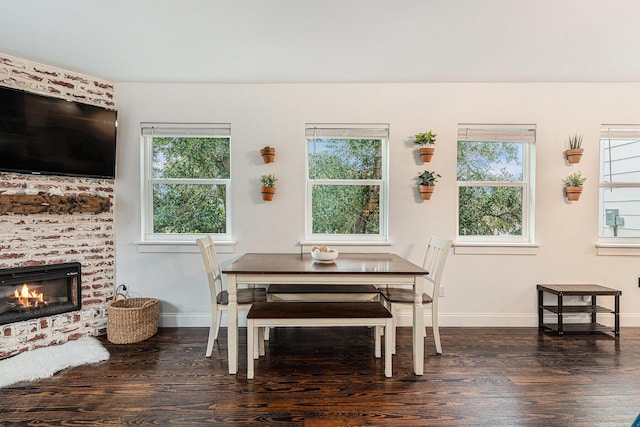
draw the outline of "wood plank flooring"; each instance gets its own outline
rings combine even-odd
[[[398,328],[398,354],[394,356],[394,377],[385,379],[382,359],[374,359],[372,331],[362,328],[276,329],[267,345],[267,355],[256,363],[256,379],[246,380],[245,329],[241,330],[240,374],[235,376],[227,375],[226,334],[224,328],[210,360],[204,357],[208,329],[202,328],[163,329],[148,341],[127,345],[114,345],[101,338],[111,355],[110,361],[66,370],[49,379],[0,388],[0,425],[63,425],[67,426],[122,425],[166,425],[195,426],[212,424],[239,426],[629,426],[640,411],[640,328],[623,328],[619,339],[604,335],[558,337],[539,333],[536,328],[441,328],[443,355],[436,357],[430,330],[426,341],[424,377],[412,375],[410,328]]]

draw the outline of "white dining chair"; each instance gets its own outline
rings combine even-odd
[[[229,302],[228,292],[222,289],[222,280],[221,271],[214,243],[210,236],[206,236],[196,240],[201,252],[210,289],[211,301],[211,320],[206,353],[206,357],[211,357],[214,343],[218,336],[222,314],[223,311],[227,311]],[[237,299],[238,305],[250,306],[255,302],[266,302],[266,292],[264,288],[242,288],[237,290]]]
[[[422,302],[423,306],[430,305],[432,314],[432,326],[436,350],[437,355],[442,353],[439,330],[438,315],[438,299],[440,292],[440,285],[445,264],[449,252],[453,242],[447,239],[433,236],[429,240],[425,252],[423,260],[423,267],[428,273],[424,278],[433,285],[431,294],[424,292],[422,298]],[[396,288],[387,286],[380,289],[381,296],[392,314],[393,320],[391,331],[393,335],[392,342],[393,352],[395,355],[396,347],[397,307],[403,305],[413,305],[414,301],[414,295],[413,290],[406,288]],[[422,332],[426,334],[426,330]]]

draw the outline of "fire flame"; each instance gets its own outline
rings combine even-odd
[[[17,299],[20,304],[26,307],[36,306],[37,305],[44,302],[44,294],[36,291],[37,290],[29,291],[28,285],[25,284],[24,283],[20,291],[16,289],[13,296]]]

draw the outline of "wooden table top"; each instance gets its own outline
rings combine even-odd
[[[247,253],[222,268],[222,273],[227,274],[356,274],[423,275],[427,274],[426,270],[395,254],[369,254],[361,253],[355,254],[341,253],[335,261],[330,263],[321,263],[313,260],[309,254],[287,254]]]

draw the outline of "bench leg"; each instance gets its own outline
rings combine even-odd
[[[386,320],[384,338],[385,336],[385,377],[392,377],[392,367],[393,341],[394,338],[390,332],[391,329],[393,329],[393,318]]]
[[[265,336],[268,330],[268,328],[258,328],[258,338],[259,356],[264,356],[265,354]]]
[[[249,319],[247,321],[247,379],[254,379],[254,352],[255,344],[254,337],[255,333],[253,322],[253,320]]]
[[[374,328],[374,332],[375,340],[374,338],[375,344],[375,357],[380,359],[381,355],[381,335],[382,327],[380,326],[375,326]]]

